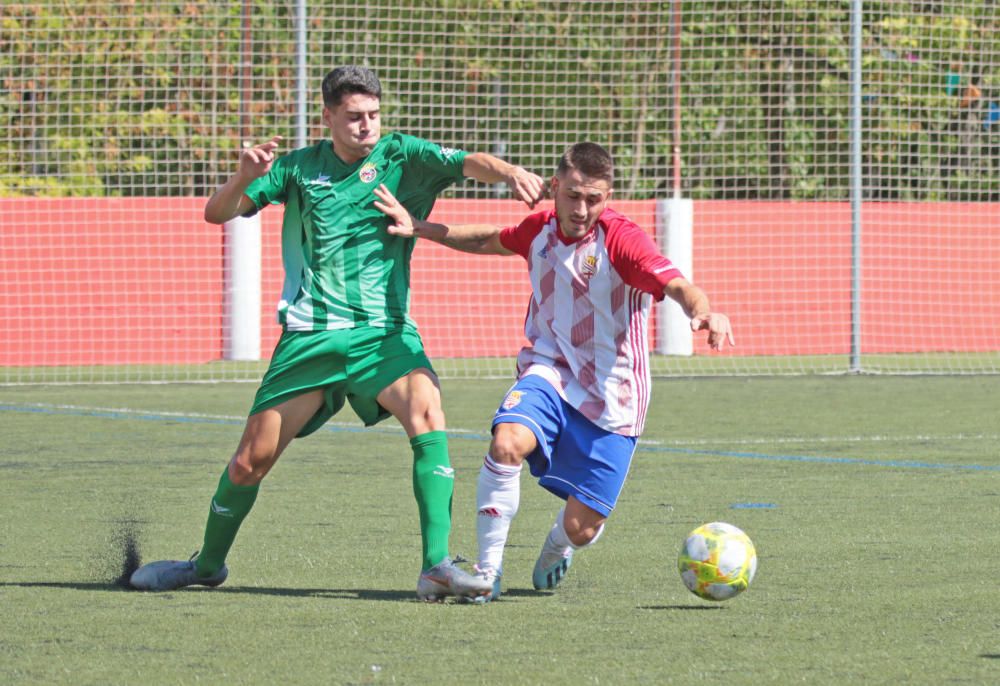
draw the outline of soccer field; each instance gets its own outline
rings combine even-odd
[[[938,377],[807,376],[658,380],[644,438],[617,509],[599,544],[579,554],[567,579],[555,593],[531,590],[530,569],[559,502],[524,475],[521,507],[508,547],[504,596],[489,606],[425,605],[414,598],[420,547],[406,438],[393,421],[365,431],[347,411],[317,434],[292,445],[269,478],[229,557],[230,580],[221,588],[146,595],[116,587],[128,538],[136,539],[143,560],[188,557],[199,545],[210,495],[238,436],[255,387],[249,384],[0,387],[3,444],[0,448],[0,682],[8,684],[171,684],[204,683],[375,684],[602,684],[727,683],[1000,684],[1000,595],[994,573],[1000,566],[996,532],[1000,498],[997,413],[1000,376]],[[746,594],[720,605],[702,601],[684,589],[675,566],[681,540],[698,523],[727,520],[749,533],[761,557],[757,578]],[[474,491],[490,418],[507,381],[444,381],[456,483],[452,552],[470,558],[475,554]]]

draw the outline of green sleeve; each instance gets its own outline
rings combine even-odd
[[[293,155],[289,154],[276,159],[269,173],[254,180],[243,193],[251,199],[259,210],[268,204],[284,204],[287,200],[287,183],[290,173]]]
[[[438,195],[451,185],[464,180],[463,167],[465,158],[468,154],[466,151],[442,146],[413,136],[402,135],[402,145],[406,161],[403,175],[397,196],[403,205],[417,218],[424,219],[428,216]]]
[[[439,183],[444,183],[444,187],[453,183],[461,181],[465,178],[462,170],[467,152],[459,149],[446,147],[420,138],[403,135],[403,145],[409,165],[417,170],[427,178],[428,185],[435,186]]]

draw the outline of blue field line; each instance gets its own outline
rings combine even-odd
[[[659,453],[805,463],[853,465],[896,468],[940,470],[957,470],[995,472],[1000,471],[1000,465],[973,465],[925,462],[908,460],[879,460],[862,458],[784,454],[771,454],[735,451],[698,449],[645,444],[640,440],[637,452]],[[246,422],[243,417],[150,413],[119,410],[43,405],[21,405],[0,403],[0,412],[11,412],[92,417],[96,418],[236,426],[241,426]],[[341,433],[377,433],[398,435],[403,431],[398,428],[386,428],[354,426],[328,423],[322,427],[323,431]],[[449,439],[488,442],[490,435],[485,433],[449,430]]]

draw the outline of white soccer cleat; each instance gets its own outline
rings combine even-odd
[[[502,572],[491,568],[480,568],[477,564],[474,568],[474,576],[483,580],[490,584],[492,588],[490,592],[484,595],[459,599],[463,602],[468,602],[478,604],[484,604],[490,602],[499,598],[501,594],[501,586]]]
[[[228,575],[228,569],[226,565],[210,577],[200,577],[196,574],[194,561],[196,554],[186,561],[165,560],[149,563],[136,570],[131,576],[129,582],[132,587],[138,590],[164,592],[194,585],[200,585],[210,587],[216,587],[223,583]]]
[[[458,567],[450,558],[445,558],[440,563],[421,573],[418,580],[417,595],[419,599],[428,602],[442,602],[445,597],[452,596],[469,600],[492,593],[494,583],[476,575],[472,575]]]

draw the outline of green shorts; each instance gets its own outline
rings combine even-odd
[[[377,403],[376,396],[395,381],[418,368],[433,369],[424,351],[419,334],[411,328],[389,330],[372,327],[362,328],[308,332],[286,331],[281,336],[254,400],[251,415],[282,403],[298,395],[317,389],[324,389],[324,404],[299,432],[298,437],[305,436],[317,430],[342,408],[346,399],[367,427],[389,417],[390,413]]]

